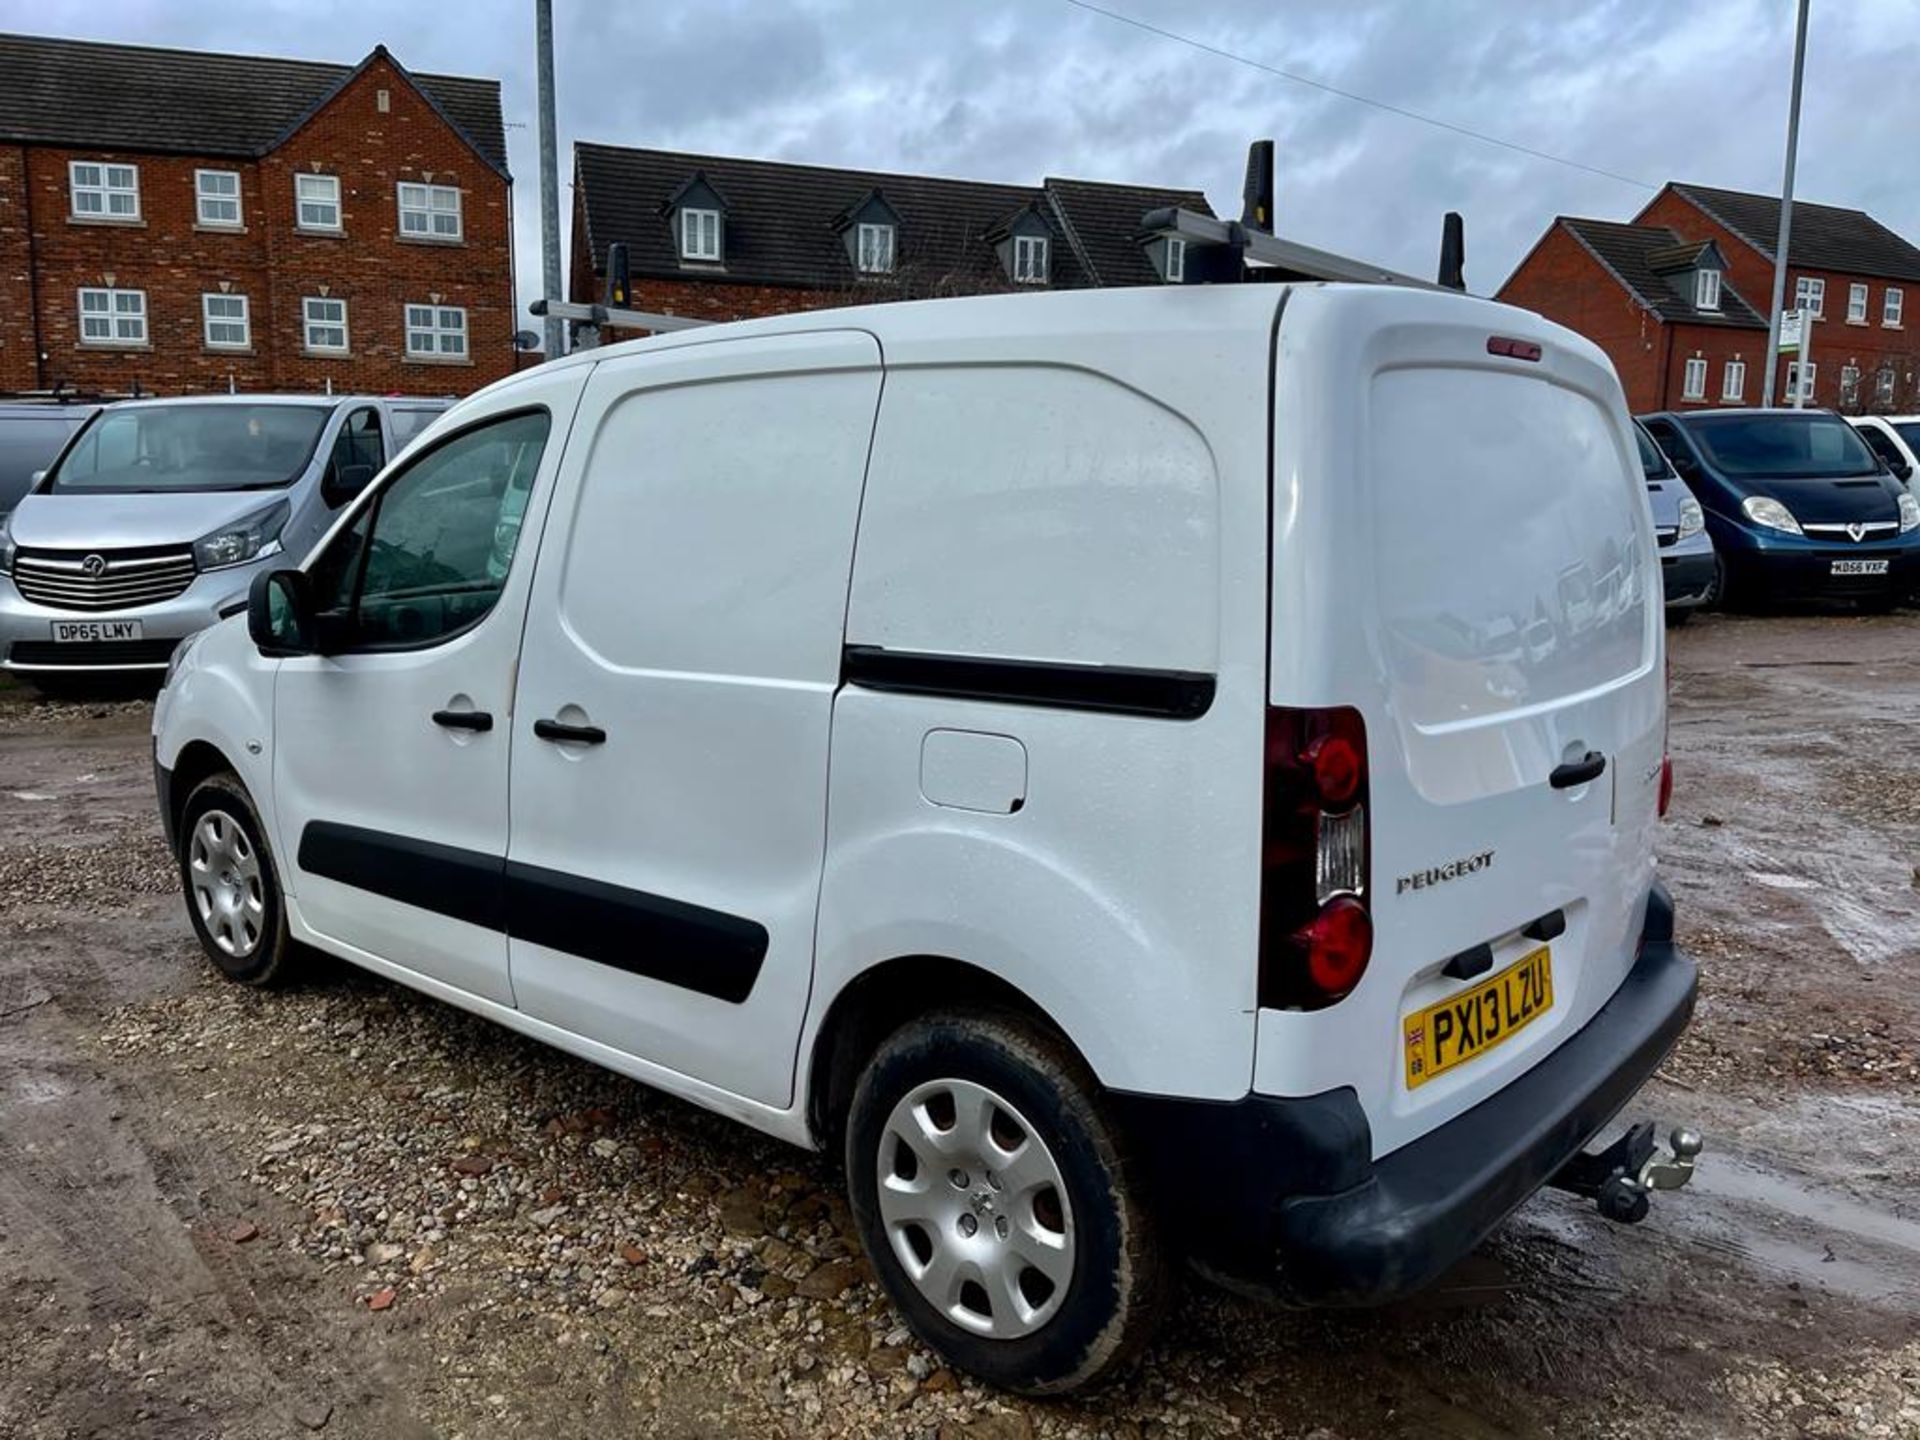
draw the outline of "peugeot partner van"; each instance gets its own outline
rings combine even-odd
[[[404,442],[398,426],[445,410],[447,400],[295,395],[243,395],[122,402],[94,412],[0,525],[0,666],[45,686],[110,673],[161,672],[178,641],[244,604],[251,578],[285,554],[303,554]]]
[[[1444,293],[1370,286],[1252,285],[968,298],[779,317],[601,348],[542,365],[464,400],[353,503],[300,565],[256,577],[248,610],[180,649],[154,715],[157,786],[194,930],[220,973],[253,986],[284,980],[310,945],[797,1144],[843,1155],[855,1223],[881,1282],[920,1336],[959,1367],[1029,1393],[1070,1389],[1120,1364],[1148,1335],[1178,1261],[1298,1304],[1376,1304],[1425,1285],[1547,1182],[1590,1194],[1621,1220],[1688,1176],[1697,1138],[1659,1151],[1647,1124],[1582,1157],[1683,1031],[1696,989],[1653,858],[1668,789],[1661,574],[1635,438],[1612,368],[1594,345],[1527,312]]]

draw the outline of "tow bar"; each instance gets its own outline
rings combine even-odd
[[[1619,1223],[1636,1224],[1648,1215],[1652,1191],[1681,1189],[1692,1179],[1695,1159],[1703,1150],[1703,1137],[1691,1130],[1677,1127],[1669,1134],[1669,1150],[1662,1150],[1655,1137],[1657,1128],[1651,1120],[1633,1125],[1625,1134],[1601,1151],[1575,1155],[1547,1183],[1552,1187],[1595,1200],[1602,1216]]]

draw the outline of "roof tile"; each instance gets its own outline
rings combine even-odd
[[[357,68],[346,65],[18,35],[0,34],[0,140],[142,151],[255,157],[265,153]],[[506,150],[498,80],[408,73],[491,166],[505,173]]]

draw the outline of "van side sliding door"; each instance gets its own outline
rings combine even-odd
[[[659,1067],[767,1105],[790,1104],[796,1042],[809,991],[824,840],[829,739],[860,495],[881,385],[880,347],[866,332],[836,331],[696,344],[606,359],[595,368],[565,460],[535,581],[514,712],[508,893],[512,987],[522,1011]]]

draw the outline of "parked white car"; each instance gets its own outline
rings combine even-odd
[[[1147,1337],[1177,1260],[1311,1304],[1379,1302],[1427,1283],[1545,1182],[1582,1190],[1627,1220],[1688,1173],[1691,1137],[1664,1158],[1643,1126],[1597,1159],[1575,1156],[1650,1075],[1689,1019],[1695,987],[1653,859],[1668,784],[1661,572],[1635,440],[1612,368],[1594,345],[1529,313],[1455,295],[1378,287],[1259,285],[963,299],[781,317],[588,351],[504,380],[462,404],[366,490],[301,567],[260,577],[247,618],[218,625],[177,654],[154,720],[159,796],[198,936],[221,973],[257,985],[285,977],[304,942],[798,1144],[843,1152],[855,1221],[884,1286],[922,1338],[960,1367],[1030,1393],[1071,1389],[1120,1363]]]
[[[1862,416],[1849,418],[1875,454],[1906,487],[1909,493],[1920,502],[1920,416]]]

